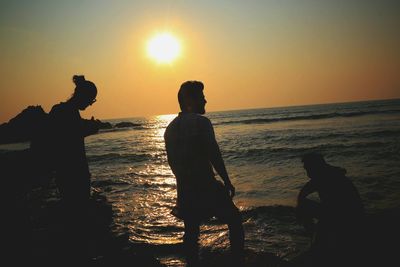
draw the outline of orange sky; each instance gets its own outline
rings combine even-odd
[[[3,1],[0,10],[0,47],[1,55],[0,68],[2,75],[0,82],[0,123],[7,121],[29,105],[42,105],[46,112],[56,103],[67,100],[74,88],[71,79],[74,74],[84,74],[87,79],[96,83],[99,91],[96,104],[83,113],[83,117],[94,116],[101,119],[130,117],[174,113],[179,111],[176,96],[180,84],[186,80],[200,80],[204,82],[208,111],[377,99],[400,98],[400,37],[398,30],[400,25],[399,6],[395,1],[362,1],[338,1],[334,4],[323,1],[160,1],[49,1]],[[170,65],[158,65],[146,56],[146,42],[158,31],[168,30],[180,39],[183,49],[182,56]]]

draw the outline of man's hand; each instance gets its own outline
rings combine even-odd
[[[229,182],[227,183],[225,183],[225,187],[228,192],[230,197],[233,198],[235,194],[235,187]]]
[[[301,205],[301,203],[306,197],[314,192],[318,191],[317,190],[316,186],[310,181],[309,181],[302,187],[298,195],[297,200],[297,206]]]

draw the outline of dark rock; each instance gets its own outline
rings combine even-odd
[[[142,126],[139,124],[137,124],[129,122],[122,122],[118,123],[113,127],[118,128],[124,128],[133,127]]]
[[[46,119],[47,113],[39,106],[29,106],[16,116],[7,123],[3,123],[0,127],[0,144],[23,142],[30,141],[34,136],[41,128]]]
[[[35,106],[29,106],[16,116],[7,123],[0,124],[0,144],[16,143],[23,142],[28,142],[33,140],[41,142],[46,141],[41,139],[46,139],[46,134],[49,134],[48,125],[47,114],[40,105]],[[113,127],[111,123],[107,122],[103,122],[93,117],[89,120],[85,119],[82,120],[89,125],[91,125],[94,130],[92,134],[96,133],[100,129],[112,129]],[[121,127],[127,127],[138,126],[134,124],[127,126],[122,125]]]
[[[110,129],[112,128],[112,124],[108,122],[103,122],[97,119],[96,121],[98,124],[99,129]]]

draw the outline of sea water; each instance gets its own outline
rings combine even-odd
[[[345,168],[349,177],[359,190],[367,212],[373,212],[400,206],[400,100],[385,100],[334,104],[213,112],[205,114],[213,124],[217,139],[231,179],[236,189],[234,201],[242,212],[246,234],[246,247],[251,250],[271,252],[284,257],[289,257],[307,246],[309,241],[301,227],[296,224],[293,212],[299,190],[308,180],[301,162],[301,156],[308,152],[321,152],[328,163]],[[169,213],[176,202],[176,183],[167,161],[163,137],[166,126],[177,114],[141,118],[121,119],[109,122],[128,121],[142,125],[133,128],[103,131],[99,134],[86,138],[87,153],[92,174],[93,186],[105,192],[116,212],[115,222],[123,230],[128,231],[131,241],[152,244],[172,245],[182,241],[184,223]],[[201,245],[213,249],[223,249],[229,246],[227,227],[211,221],[202,227]]]
[[[246,238],[246,249],[258,252],[264,251],[288,258],[306,249],[310,241],[301,226],[296,223],[293,210],[299,190],[308,180],[301,162],[301,156],[309,152],[321,152],[329,164],[346,168],[348,176],[358,188],[367,212],[372,213],[400,206],[400,100],[374,101],[230,111],[212,112],[205,115],[211,120],[230,177],[236,189],[234,201],[242,212]],[[169,213],[176,202],[176,182],[167,162],[163,136],[166,126],[177,114],[138,118],[110,120],[111,123],[126,121],[141,125],[137,127],[103,130],[98,134],[86,138],[86,147],[92,178],[92,186],[106,195],[113,206],[117,231],[126,232],[132,242],[146,244],[150,246],[171,246],[182,242],[183,222]],[[203,249],[222,250],[229,248],[227,226],[211,221],[201,226],[201,244]],[[173,258],[164,259],[168,265],[178,265],[182,262]],[[12,149],[12,146],[2,146],[2,149]]]

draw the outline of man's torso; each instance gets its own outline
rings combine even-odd
[[[215,138],[211,123],[207,118],[197,114],[191,113],[180,113],[168,126],[164,135],[167,149],[168,159],[172,170],[176,176],[179,189],[186,190],[193,190],[206,188],[215,182],[214,173],[210,161],[208,148],[210,140]]]

